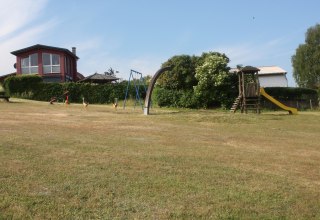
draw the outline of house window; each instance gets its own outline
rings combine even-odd
[[[38,72],[38,54],[36,53],[34,54],[32,54],[27,57],[21,59],[21,70],[23,74],[39,73]]]
[[[66,79],[69,81],[73,81],[73,78],[71,70],[71,59],[69,57],[65,57],[65,65]]]
[[[42,55],[43,65],[43,72],[44,74],[53,73],[60,73],[60,56],[56,54],[43,53]]]

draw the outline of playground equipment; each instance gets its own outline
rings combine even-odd
[[[57,101],[61,100],[64,102],[66,103],[64,104],[69,104],[69,97],[68,99],[69,95],[69,91],[65,91],[62,95],[57,97],[53,97],[51,98],[49,103],[52,104],[55,102],[59,102]]]
[[[230,111],[234,113],[239,107],[242,113],[247,113],[249,109],[255,111],[256,113],[260,113],[261,107],[260,103],[260,99],[261,95],[279,107],[287,111],[291,114],[297,114],[297,109],[287,106],[281,103],[266,93],[264,89],[260,86],[258,78],[258,72],[260,71],[257,67],[247,66],[240,69],[236,72],[238,76],[239,86],[239,94],[233,104]]]
[[[239,94],[232,106],[231,111],[234,112],[239,108],[241,109],[241,113],[245,112],[246,114],[248,110],[253,110],[257,112],[258,113],[260,113],[260,101],[259,88],[258,73],[259,69],[254,67],[248,66],[242,68],[237,71],[239,86]]]
[[[150,82],[148,88],[146,95],[144,106],[144,115],[149,115],[149,111],[151,102],[151,97],[153,89],[157,79],[158,79],[160,75],[166,71],[170,70],[174,67],[172,66],[167,66],[169,67],[164,67],[160,69],[155,73]]]
[[[144,86],[143,87],[144,91],[147,92],[146,86],[143,79],[142,73],[135,71],[136,70],[132,70],[130,71],[130,75],[129,77],[126,91],[125,96],[123,107],[123,109],[125,109],[127,100],[130,83],[132,81],[134,86],[136,95],[135,94],[135,99],[134,108],[136,105],[138,101],[140,105],[143,110],[143,104],[142,106],[141,98],[139,94],[140,91],[140,87]]]
[[[260,94],[262,95],[270,101],[282,109],[288,111],[290,115],[291,114],[295,114],[294,115],[298,114],[298,110],[295,108],[289,107],[283,104],[277,100],[273,98],[273,97],[266,93],[263,87],[261,87],[260,90]]]

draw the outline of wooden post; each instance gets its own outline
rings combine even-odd
[[[243,112],[247,113],[246,102],[245,86],[245,80],[244,76],[245,78],[244,72],[241,72],[242,76],[242,106],[243,104],[242,111],[240,112],[244,113]]]

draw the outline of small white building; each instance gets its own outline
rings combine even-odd
[[[256,67],[261,70],[258,73],[259,82],[261,87],[288,87],[288,81],[286,76],[287,72],[281,68],[277,66],[263,66],[259,67]]]

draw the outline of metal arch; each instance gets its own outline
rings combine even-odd
[[[167,66],[169,67],[164,67],[158,70],[152,78],[148,87],[148,89],[146,95],[144,107],[144,115],[149,115],[149,110],[151,101],[151,97],[153,89],[157,79],[158,79],[160,75],[166,71],[170,70],[174,67],[172,66]]]

